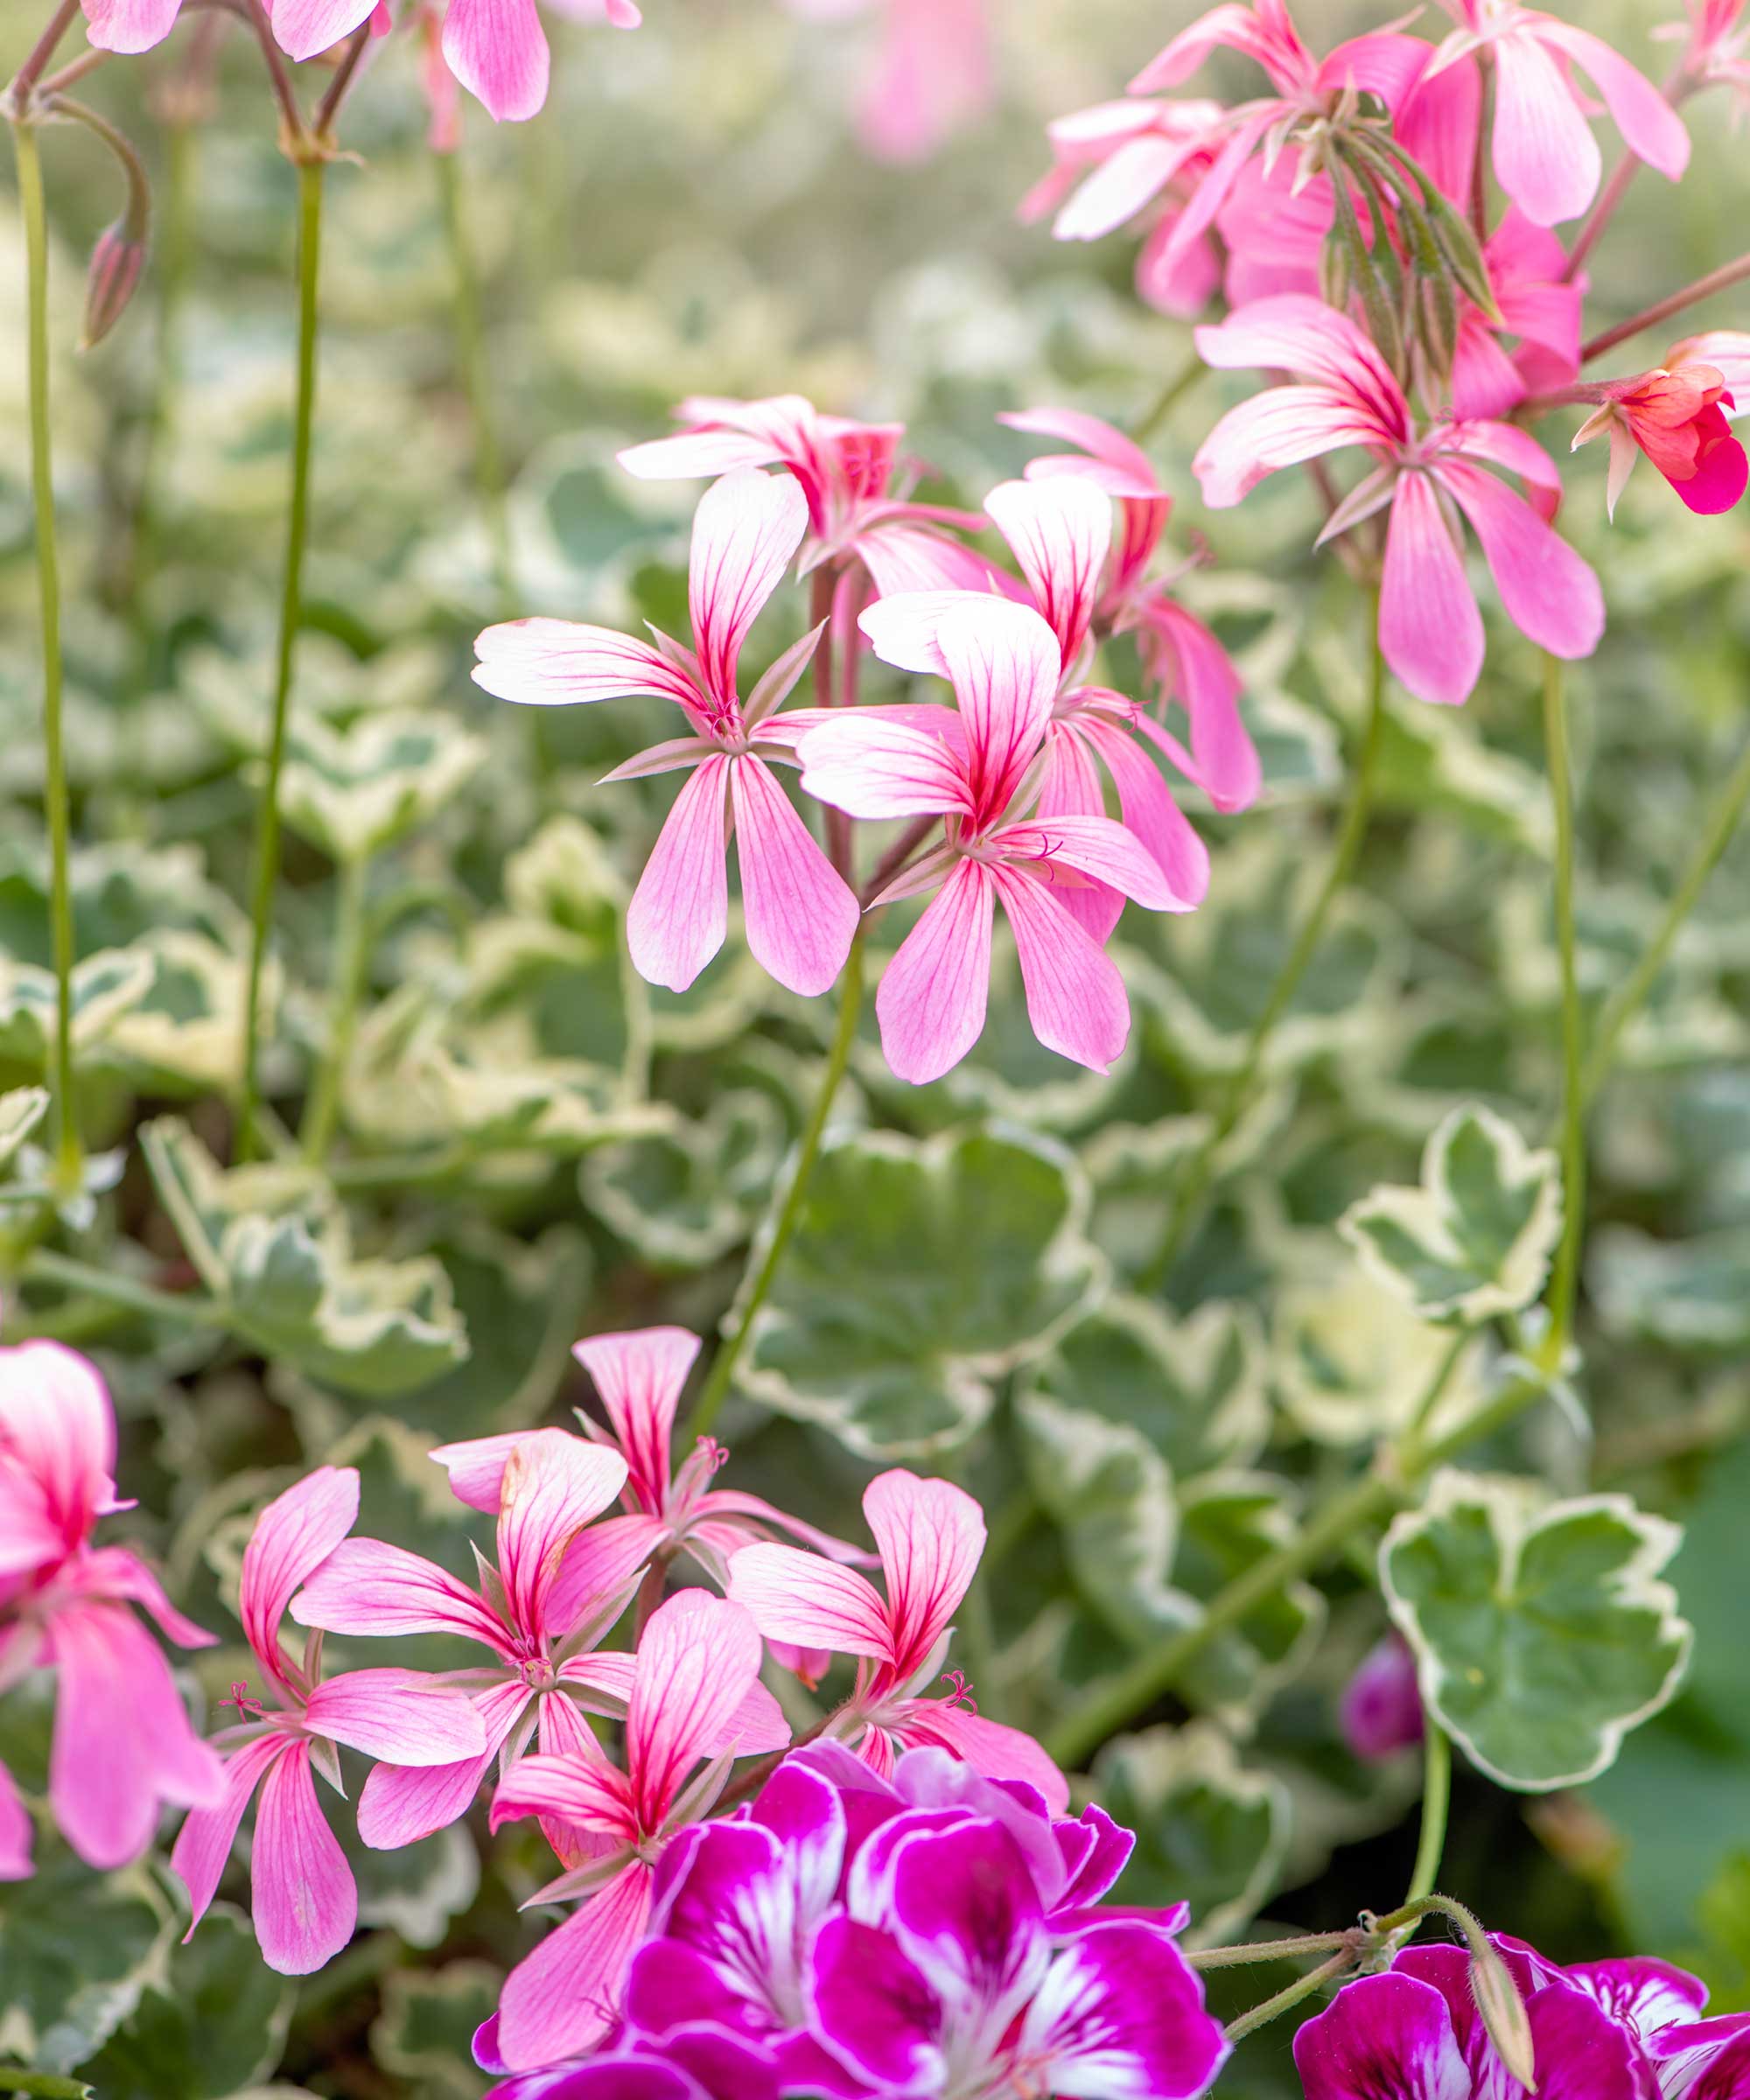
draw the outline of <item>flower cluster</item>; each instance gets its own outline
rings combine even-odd
[[[1174,1938],[1186,1914],[1102,1907],[1134,1842],[1096,1807],[1070,1819],[1026,1783],[989,1782],[937,1747],[908,1750],[884,1778],[830,1741],[792,1752],[750,1803],[676,1835],[657,1867],[616,2014],[591,2056],[509,2078],[496,2100],[628,2100],[634,2094],[742,2100],[751,2095],[830,2094],[850,2100],[903,2093],[972,2100],[1016,2094],[1074,2094],[1084,2100],[1195,2100],[1212,2082],[1228,2048]],[[509,2069],[501,2018],[483,2028],[476,2049],[489,2069]]]
[[[990,492],[983,515],[916,500],[900,470],[900,429],[826,416],[794,397],[683,403],[682,434],[630,450],[621,463],[639,477],[717,475],[695,514],[690,570],[691,646],[659,634],[648,642],[592,626],[536,618],[492,626],[479,637],[476,681],[498,697],[541,705],[654,693],[679,706],[690,734],[656,744],[608,778],[688,774],[632,900],[626,928],[634,963],[651,983],[684,990],[724,944],[729,913],[724,847],[736,836],[748,948],[776,981],[807,997],[827,990],[843,969],[864,909],[934,892],[884,977],[877,1005],[888,1062],[907,1082],[932,1081],[966,1056],[984,1026],[993,920],[999,901],[1014,932],[1032,1026],[1043,1044],[1099,1071],[1124,1046],[1129,998],[1105,948],[1127,898],[1156,911],[1194,909],[1208,886],[1208,854],[1156,762],[1158,755],[1224,810],[1243,808],[1258,791],[1259,762],[1238,712],[1238,679],[1214,635],[1175,599],[1154,565],[1172,503],[1144,453],[1110,426],[1074,411],[1040,410],[1005,418],[1017,428],[1075,445]],[[820,624],[788,648],[744,698],[737,668],[748,632],[793,564],[813,581]],[[946,682],[956,704],[859,704],[859,660],[865,648],[899,669]],[[841,827],[844,816],[910,824],[859,899]],[[1102,638],[1134,634],[1152,690],[1145,704],[1096,681],[1094,656]],[[793,767],[829,814],[824,850],[778,784],[776,767]],[[965,542],[990,521],[1009,542],[1018,576]],[[812,661],[818,706],[785,706]],[[1116,789],[1123,819],[1108,816],[1103,774]],[[1183,711],[1182,737],[1163,718],[1171,704]]]

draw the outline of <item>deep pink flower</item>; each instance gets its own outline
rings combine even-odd
[[[688,1590],[668,1600],[646,1626],[629,1676],[624,1768],[611,1763],[586,1734],[569,1756],[539,1754],[522,1760],[500,1784],[491,1808],[492,1826],[530,1814],[541,1817],[568,1872],[539,1894],[538,1901],[586,1897],[573,1915],[511,1972],[500,2002],[496,2047],[514,2070],[553,2063],[587,2046],[611,2025],[625,1967],[646,1926],[657,1858],[676,1830],[710,1813],[735,1757],[781,1746],[789,1732],[742,1726],[754,1704],[762,1645],[755,1622],[739,1605]],[[711,1760],[696,1780],[693,1768]]]
[[[115,1497],[115,1414],[102,1382],[88,1361],[52,1341],[32,1341],[0,1350],[0,1692],[42,1666],[57,1669],[58,1690],[49,1768],[49,1808],[70,1845],[91,1866],[118,1868],[146,1849],[163,1804],[197,1806],[218,1798],[225,1781],[220,1760],[194,1735],[161,1650],[134,1614],[140,1606],[171,1641],[184,1648],[212,1646],[214,1638],[174,1609],[151,1571],[130,1550],[90,1544],[97,1519],[127,1506]],[[28,1870],[29,1824],[9,1777],[0,1790],[0,1878],[21,1878]]]
[[[1344,1739],[1352,1754],[1368,1763],[1385,1762],[1406,1747],[1423,1741],[1424,1721],[1413,1653],[1401,1634],[1393,1630],[1382,1638],[1362,1660],[1344,1690],[1340,1704],[1340,1722]]]
[[[1573,383],[1579,373],[1583,305],[1588,283],[1584,273],[1568,278],[1565,252],[1558,238],[1511,206],[1483,248],[1483,260],[1501,319],[1498,325],[1468,300],[1462,300],[1450,392],[1452,411],[1460,417],[1502,417],[1532,394],[1554,391]]]
[[[1193,463],[1211,507],[1233,507],[1269,474],[1350,445],[1364,447],[1376,466],[1336,510],[1322,538],[1390,507],[1378,633],[1387,664],[1411,693],[1432,702],[1461,704],[1474,688],[1486,654],[1482,619],[1463,565],[1459,514],[1474,529],[1508,616],[1536,643],[1564,659],[1590,655],[1604,631],[1603,598],[1593,572],[1550,528],[1561,486],[1550,458],[1522,429],[1490,420],[1441,421],[1421,428],[1395,374],[1360,326],[1317,300],[1288,295],[1250,306],[1197,336],[1200,353],[1216,368],[1284,369],[1302,375],[1298,383],[1271,388],[1223,416]],[[1488,468],[1516,474],[1531,492],[1528,503]]]
[[[1647,456],[1690,509],[1699,514],[1719,514],[1737,506],[1750,484],[1750,458],[1732,430],[1727,414],[1737,407],[1725,369],[1696,354],[1697,339],[1674,347],[1664,366],[1634,378],[1579,389],[1586,398],[1600,403],[1573,438],[1574,450],[1607,433],[1610,449],[1606,507],[1612,517],[1638,456]],[[1721,333],[1716,340],[1726,355],[1742,367],[1750,364],[1750,339]]]
[[[9,1770],[0,1762],[0,1883],[28,1879],[32,1872],[32,1855],[34,1832],[32,1820]]]
[[[1177,704],[1186,715],[1188,746],[1144,712],[1134,724],[1223,813],[1243,809],[1255,800],[1262,780],[1257,753],[1239,712],[1240,680],[1218,638],[1171,595],[1170,579],[1154,574],[1154,566],[1173,504],[1145,452],[1110,424],[1082,411],[1047,408],[1002,414],[998,419],[1012,428],[1075,445],[1078,452],[1037,457],[1025,470],[1029,482],[1067,478],[1090,481],[1119,504],[1120,529],[1102,583],[1095,618],[1108,633],[1133,634],[1161,704]]]
[[[191,1938],[213,1899],[248,1804],[260,1792],[251,1860],[254,1920],[264,1961],[282,1974],[302,1975],[320,1968],[349,1941],[357,1922],[357,1894],[351,1869],[318,1802],[313,1772],[341,1791],[337,1744],[406,1766],[435,1767],[480,1751],[484,1740],[481,1720],[466,1695],[407,1670],[366,1670],[322,1680],[318,1641],[296,1662],[281,1646],[280,1627],[292,1594],[341,1544],[358,1515],[360,1481],[355,1469],[324,1466],[279,1496],[261,1513],[242,1560],[240,1608],[246,1639],[262,1672],[269,1704],[233,1686],[240,1722],[214,1739],[228,1754],[223,1800],[189,1815],[173,1848],[171,1864],[188,1890],[192,1904]]]
[[[818,629],[784,654],[745,703],[737,690],[739,652],[755,619],[780,584],[807,529],[807,508],[799,482],[746,467],[728,473],[703,496],[694,520],[690,589],[694,649],[659,634],[655,645],[592,626],[539,618],[491,626],[478,637],[475,681],[494,696],[526,704],[562,705],[648,692],[675,702],[693,733],[657,746],[606,776],[612,781],[684,769],[690,775],[668,817],[629,906],[626,931],[634,963],[648,981],[679,991],[688,988],[723,945],[728,922],[725,850],[732,822],[737,831],[748,948],[775,980],[804,997],[822,994],[837,979],[857,927],[858,903],[784,794],[771,766],[796,761],[773,718],[812,657]]]
[[[904,163],[925,159],[988,108],[994,89],[987,0],[873,0],[882,13],[881,48],[858,103],[858,132],[871,152],[887,161]],[[787,0],[791,11],[806,18],[840,20],[867,10],[872,0]]]
[[[687,428],[672,437],[632,446],[618,454],[620,465],[640,480],[718,477],[748,466],[781,466],[794,476],[807,498],[809,536],[799,569],[805,575],[822,565],[859,564],[878,593],[935,587],[980,587],[981,567],[976,558],[944,528],[978,531],[984,522],[974,513],[913,501],[898,459],[902,424],[870,424],[822,414],[800,396],[747,401],[696,396],[682,402],[676,416]]]
[[[1574,70],[1590,76],[1632,152],[1672,181],[1681,177],[1689,163],[1690,140],[1682,122],[1656,88],[1601,38],[1514,0],[1443,0],[1461,25],[1441,45],[1433,62],[1437,66],[1482,50],[1493,55],[1497,82],[1492,149],[1494,171],[1502,188],[1534,224],[1548,227],[1575,217],[1586,210],[1598,191],[1602,159]]]
[[[483,1462],[466,1446],[448,1448],[458,1455],[452,1478],[461,1501],[497,1514],[496,1563],[483,1563],[478,1591],[405,1549],[370,1539],[350,1539],[331,1553],[291,1606],[298,1623],[338,1634],[370,1636],[430,1632],[458,1635],[486,1648],[492,1662],[446,1680],[472,1692],[482,1734],[473,1750],[440,1761],[387,1760],[373,1770],[360,1797],[360,1835],[374,1849],[398,1849],[452,1824],[469,1808],[494,1760],[519,1755],[538,1725],[544,1746],[567,1749],[587,1730],[579,1711],[623,1712],[630,1658],[590,1653],[624,1611],[648,1558],[646,1539],[619,1519],[593,1524],[626,1484],[625,1461],[618,1454],[555,1429],[515,1437]]]
[[[878,1773],[888,1774],[901,1746],[936,1744],[988,1776],[1024,1781],[1039,1790],[1055,1814],[1068,1804],[1068,1783],[1039,1745],[1022,1732],[976,1714],[962,1681],[955,1680],[949,1698],[923,1697],[942,1674],[954,1614],[969,1589],[985,1544],[985,1528],[977,1502],[950,1483],[895,1469],[878,1476],[864,1492],[863,1508],[879,1553],[886,1595],[854,1571],[775,1544],[747,1546],[731,1563],[731,1598],[746,1606],[766,1638],[859,1657],[855,1690],[830,1728]]]
[[[1044,818],[1036,813],[1044,746],[1060,675],[1060,649],[1050,626],[1033,609],[1001,598],[969,595],[934,625],[932,646],[956,691],[960,707],[863,708],[812,726],[798,746],[807,791],[858,817],[944,816],[943,842],[888,886],[883,900],[941,888],[885,970],[876,1003],[886,1059],[898,1076],[920,1085],[942,1074],[969,1053],[984,1026],[995,902],[1000,899],[1016,938],[1032,1026],[1042,1044],[1096,1070],[1105,1070],[1122,1050],[1130,1025],[1128,999],[1118,970],[1060,900],[1060,890],[1097,881],[1153,909],[1182,909],[1151,852],[1123,826],[1102,816]],[[883,649],[882,603],[864,614],[864,632]]]

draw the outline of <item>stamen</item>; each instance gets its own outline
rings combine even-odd
[[[261,1701],[249,1695],[248,1681],[232,1682],[230,1688],[231,1697],[216,1702],[220,1707],[236,1706],[241,1720],[265,1718],[265,1709]]]

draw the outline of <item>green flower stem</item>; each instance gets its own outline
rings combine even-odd
[[[1574,906],[1574,821],[1564,666],[1558,658],[1547,656],[1544,702],[1546,754],[1556,829],[1555,918],[1560,958],[1563,1065],[1562,1155],[1564,1221],[1549,1292],[1550,1326],[1541,1353],[1541,1362],[1550,1368],[1558,1364],[1572,1332],[1584,1225],[1586,1163],[1584,1075],[1584,1025],[1578,983]]]
[[[1607,1001],[1599,1019],[1585,1068],[1581,1090],[1583,1101],[1589,1103],[1606,1078],[1621,1034],[1643,1004],[1664,966],[1682,929],[1729,845],[1750,798],[1750,744],[1746,748],[1714,802],[1690,862],[1656,934],[1631,976]]]
[[[1197,382],[1208,368],[1195,352],[1169,380],[1160,394],[1130,433],[1132,442],[1143,445],[1158,431],[1172,411]]]
[[[1452,1760],[1449,1739],[1431,1714],[1424,1714],[1424,1781],[1418,1847],[1406,1901],[1414,1903],[1432,1894],[1438,1879],[1446,1832],[1450,1803]]]
[[[106,1268],[101,1268],[45,1249],[33,1252],[24,1264],[22,1274],[27,1279],[48,1282],[148,1317],[197,1327],[222,1328],[229,1325],[226,1310],[209,1296],[164,1292]]]
[[[1137,1290],[1152,1296],[1165,1284],[1191,1232],[1214,1175],[1220,1152],[1249,1108],[1269,1042],[1289,1008],[1324,936],[1333,907],[1353,872],[1369,822],[1385,718],[1385,667],[1378,641],[1376,610],[1372,618],[1370,690],[1367,720],[1347,807],[1326,874],[1291,952],[1278,973],[1264,1009],[1255,1022],[1240,1068],[1228,1086],[1212,1127],[1186,1166],[1160,1244],[1136,1280]]]
[[[687,1440],[708,1433],[722,1406],[758,1312],[766,1298],[796,1224],[830,1114],[850,1059],[862,1002],[864,970],[863,936],[860,928],[852,942],[841,981],[837,1025],[820,1088],[802,1138],[794,1172],[768,1229],[762,1230],[763,1255],[756,1240],[757,1270],[744,1284],[732,1312],[732,1327],[719,1347],[700,1398],[682,1433]]]
[[[1354,1947],[1361,1935],[1353,1930],[1297,1936],[1279,1940],[1241,1942],[1223,1947],[1187,1951],[1185,1957],[1189,1966],[1200,1972],[1292,1958],[1304,1954],[1326,1954]]]
[[[472,423],[476,484],[489,545],[495,591],[506,614],[514,610],[515,596],[503,462],[498,442],[488,371],[480,275],[467,221],[458,170],[458,152],[434,153],[446,242],[452,271],[454,324],[458,361]]]
[[[1354,1967],[1354,1955],[1347,1949],[1334,1955],[1292,1984],[1227,2025],[1226,2034],[1229,2042],[1236,2042],[1316,1995]]]
[[[66,766],[63,712],[64,679],[60,631],[60,595],[52,468],[48,322],[48,269],[46,212],[37,131],[25,116],[13,122],[20,206],[25,229],[27,255],[28,362],[32,485],[44,674],[45,798],[51,851],[51,922],[57,995],[54,1088],[57,1116],[56,1179],[62,1192],[70,1194],[81,1185],[82,1150],[78,1124],[74,1058],[72,978],[76,956],[70,872],[70,801]]]
[[[279,781],[284,765],[302,600],[302,578],[308,525],[310,475],[317,369],[318,298],[325,163],[318,156],[299,163],[298,335],[295,420],[275,691],[265,774],[260,808],[251,904],[252,934],[248,980],[243,1065],[235,1152],[240,1161],[256,1157],[260,1150],[262,988],[280,858]]]
[[[368,859],[356,857],[342,863],[339,870],[331,1011],[326,1050],[307,1102],[300,1142],[304,1159],[319,1166],[326,1158],[337,1129],[340,1100],[354,1043],[370,948],[371,917],[367,902]]]

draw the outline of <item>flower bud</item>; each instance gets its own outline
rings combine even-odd
[[[132,237],[126,216],[104,229],[95,243],[89,263],[80,350],[88,350],[104,339],[120,318],[132,298],[141,275],[146,251],[144,240]]]
[[[1484,1940],[1473,1941],[1469,1976],[1473,1995],[1489,2037],[1509,2075],[1531,2093],[1536,2092],[1534,2047],[1528,2013],[1520,1992],[1497,1949]]]
[[[1340,1715],[1343,1736],[1352,1754],[1366,1763],[1382,1763],[1422,1740],[1425,1730],[1413,1654],[1401,1634],[1393,1630],[1379,1642],[1362,1662],[1342,1695]]]

